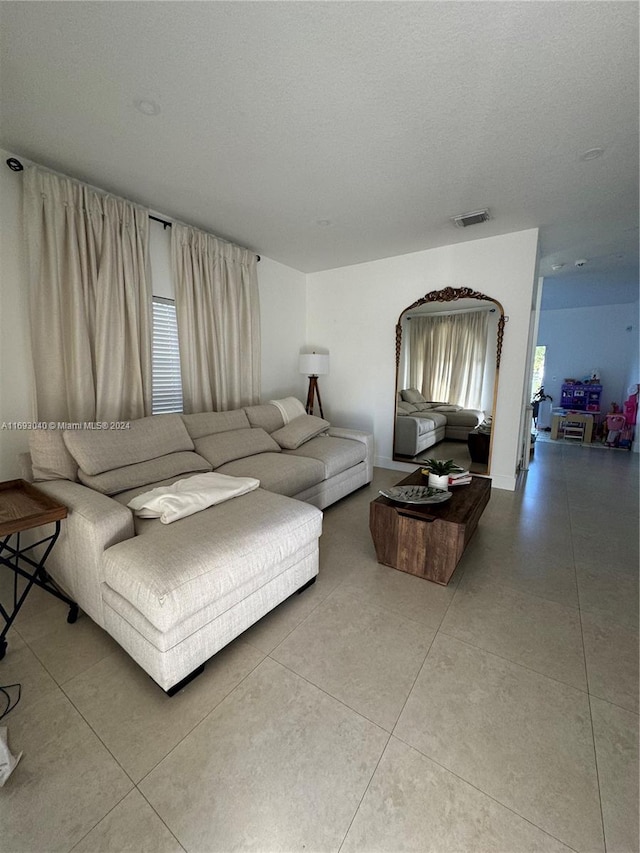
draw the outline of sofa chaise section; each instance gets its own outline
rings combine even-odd
[[[415,456],[443,439],[448,439],[466,441],[469,432],[483,422],[485,414],[482,410],[466,409],[461,406],[443,402],[427,401],[418,389],[404,389],[398,393],[396,408],[396,427],[394,449],[397,454],[410,457]]]
[[[322,521],[321,509],[372,479],[373,436],[363,432],[330,428],[327,422],[304,415],[286,424],[277,405],[265,404],[228,412],[154,416],[134,421],[122,433],[65,431],[32,436],[31,466],[38,486],[67,505],[69,513],[46,567],[53,578],[88,615],[111,634],[165,691],[171,692],[200,669],[208,658],[291,594],[312,583],[319,569],[318,545]],[[135,495],[206,471],[260,479],[261,488],[169,524],[135,516],[127,504]]]
[[[164,689],[169,689],[286,598],[315,577],[318,569],[318,540],[321,533],[322,515],[316,508],[260,489],[165,526],[154,520],[140,520],[138,535],[109,547],[103,555],[104,579],[102,586],[105,628]]]

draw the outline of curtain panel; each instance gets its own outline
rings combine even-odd
[[[261,349],[259,299],[255,256],[253,252],[233,245],[191,227],[175,224],[172,228],[172,260],[185,413],[208,411],[223,411],[260,402],[260,369]]]
[[[409,322],[409,387],[419,388],[427,400],[446,402],[476,409],[481,408],[489,323],[488,311],[473,311],[465,313],[430,316],[413,316]]]
[[[148,248],[148,211],[117,197],[103,194],[86,185],[32,166],[26,169],[24,180],[24,223],[28,261],[30,317],[37,419],[45,421],[105,421],[135,419],[151,413],[151,287]]]

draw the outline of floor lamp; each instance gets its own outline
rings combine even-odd
[[[325,375],[329,373],[329,354],[321,354],[313,352],[309,353],[300,354],[299,359],[299,372],[308,375],[309,379],[309,387],[305,409],[308,414],[313,414],[315,395],[317,398],[321,417],[324,417],[318,384],[318,375]]]

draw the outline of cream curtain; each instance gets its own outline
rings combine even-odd
[[[34,367],[37,419],[47,421],[111,421],[137,418],[151,413],[151,290],[148,254],[148,212],[122,199],[97,192],[88,186],[34,167],[28,167],[24,179],[24,220],[29,272],[31,335]]]
[[[184,403],[184,412],[223,411],[257,403],[260,399],[260,323],[256,260],[252,252],[225,242],[191,227],[174,224],[172,228],[172,258]]]
[[[489,321],[489,313],[483,310],[456,314],[428,316],[412,316],[409,322],[409,387],[418,388],[427,400],[453,403],[468,408],[482,409],[482,404]]]

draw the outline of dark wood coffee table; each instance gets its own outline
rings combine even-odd
[[[489,500],[491,491],[491,480],[487,478],[473,477],[471,484],[452,488],[452,497],[446,503],[421,505],[396,503],[380,495],[370,506],[370,529],[379,563],[410,573],[443,585],[448,583],[468,543]],[[427,478],[418,469],[396,485],[427,485]]]

